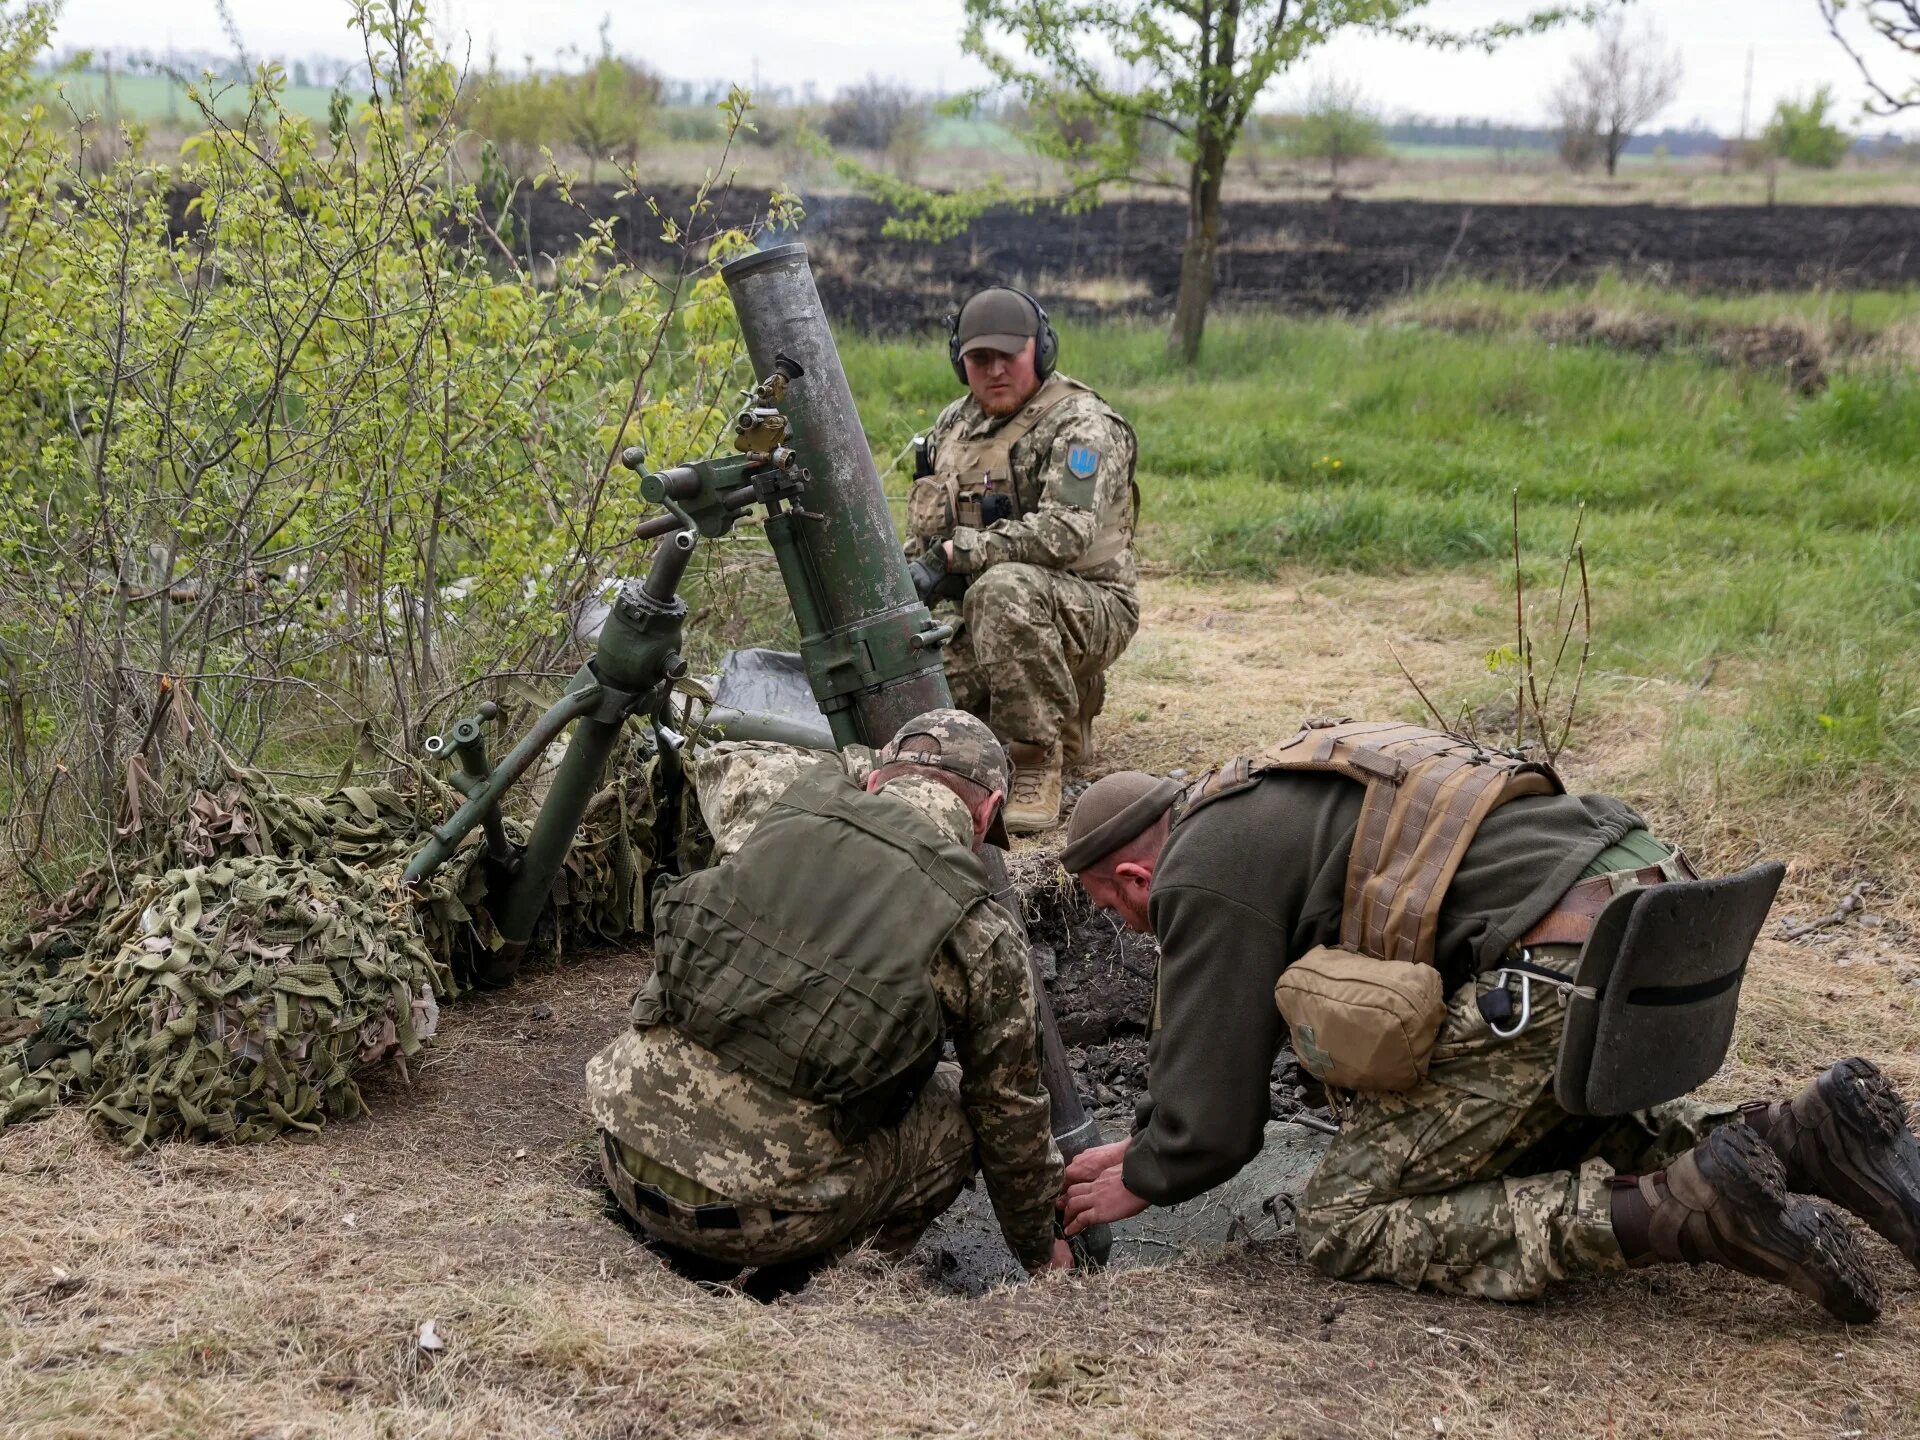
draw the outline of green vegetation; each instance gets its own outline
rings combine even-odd
[[[1846,130],[1830,121],[1833,104],[1832,88],[1822,84],[1804,101],[1782,98],[1763,136],[1763,143],[1771,153],[1793,164],[1816,169],[1834,169],[1848,152],[1852,138]]]
[[[1112,184],[1180,182],[1188,197],[1188,227],[1168,347],[1189,365],[1198,355],[1212,297],[1224,183],[1258,99],[1269,84],[1344,30],[1396,35],[1436,46],[1483,46],[1554,27],[1578,13],[1569,6],[1521,10],[1471,31],[1451,31],[1426,23],[1427,0],[1330,0],[1305,8],[1271,0],[966,0],[962,47],[1002,85],[1017,93],[1031,115],[1048,119],[1029,132],[1034,149],[1064,166],[1074,200],[1091,200]],[[1334,171],[1357,131],[1343,122],[1331,152]],[[1132,72],[1125,84],[1111,79],[1109,57],[1119,57]]]
[[[1920,295],[1767,296],[1705,302],[1613,284],[1573,297],[1465,289],[1426,302],[1435,315],[1479,305],[1504,307],[1513,329],[1451,334],[1391,316],[1373,322],[1233,316],[1214,327],[1203,359],[1191,372],[1168,360],[1158,333],[1139,325],[1063,326],[1065,363],[1126,412],[1140,432],[1145,564],[1189,576],[1266,577],[1287,567],[1402,572],[1469,567],[1482,574],[1509,575],[1510,495],[1519,488],[1531,585],[1552,584],[1575,512],[1584,503],[1600,672],[1704,687],[1721,665],[1742,678],[1747,704],[1730,712],[1705,688],[1674,742],[1674,760],[1709,761],[1716,775],[1757,795],[1844,796],[1873,775],[1893,798],[1863,818],[1909,844],[1920,836],[1904,787],[1920,778],[1920,374],[1889,340],[1917,331]],[[1843,312],[1861,347],[1818,394],[1798,395],[1776,377],[1686,350],[1648,356],[1592,345],[1558,344],[1535,333],[1525,319],[1579,301],[1624,310],[1636,304],[1744,324],[1829,321]],[[935,415],[955,387],[935,344],[845,340],[853,384],[883,462]],[[1510,622],[1487,616],[1486,644],[1508,639]]]
[[[0,789],[6,799],[4,839],[27,872],[44,879],[135,836],[191,785],[230,762],[338,772],[342,762],[403,763],[438,714],[475,701],[467,686],[484,674],[548,676],[578,663],[568,611],[645,554],[630,535],[646,505],[614,467],[623,443],[677,455],[705,446],[736,383],[732,310],[708,264],[747,243],[737,233],[688,239],[663,215],[691,283],[669,292],[617,262],[606,223],[586,226],[583,245],[534,273],[498,241],[503,216],[459,171],[454,68],[435,53],[413,10],[360,5],[355,15],[377,55],[372,101],[317,126],[280,103],[281,73],[264,67],[233,123],[201,96],[200,128],[176,166],[124,153],[97,174],[77,168],[58,127],[33,100],[53,9],[37,4],[0,17],[0,450]],[[176,187],[192,194],[193,235],[170,233],[168,199]]]
[[[1315,83],[1302,114],[1282,120],[1282,139],[1288,151],[1297,156],[1325,161],[1328,165],[1330,183],[1338,186],[1341,164],[1386,153],[1382,125],[1358,86],[1331,79]]]

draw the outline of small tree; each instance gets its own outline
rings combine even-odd
[[[1213,290],[1226,166],[1259,96],[1274,78],[1341,31],[1364,30],[1442,46],[1492,46],[1502,39],[1547,28],[1575,14],[1573,6],[1554,7],[1466,34],[1444,32],[1415,22],[1429,0],[967,0],[963,48],[1031,107],[1098,119],[1096,126],[1048,127],[1032,133],[1035,147],[1066,164],[1072,175],[1071,200],[1091,202],[1110,183],[1175,187],[1187,195],[1187,228],[1169,350],[1188,363],[1197,357]],[[1171,143],[1170,165],[1153,163],[1149,136],[1165,136]],[[1116,83],[1109,74],[1115,60],[1134,83]],[[1013,42],[1011,52],[996,47],[999,38]]]
[[[490,57],[488,68],[475,84],[467,110],[467,121],[477,134],[493,144],[504,167],[515,180],[528,178],[540,160],[540,147],[558,138],[563,121],[559,118],[562,100],[556,82],[529,68],[524,77],[505,74]]]
[[[1841,127],[1828,122],[1833,99],[1830,87],[1821,85],[1804,103],[1782,98],[1764,135],[1764,143],[1770,153],[1793,164],[1819,169],[1835,169],[1851,147],[1852,136]]]
[[[662,86],[659,77],[639,64],[615,56],[609,38],[610,17],[601,21],[599,53],[583,72],[560,81],[562,95],[560,107],[568,139],[587,156],[589,184],[596,182],[599,159],[611,155],[630,166],[636,161],[641,141],[650,127]]]
[[[1584,172],[1602,161],[1605,152],[1600,133],[1600,115],[1591,98],[1576,86],[1564,85],[1549,98],[1549,109],[1558,152],[1562,161],[1571,171]]]
[[[1297,156],[1327,161],[1330,168],[1330,183],[1338,187],[1342,163],[1383,154],[1386,149],[1383,126],[1365,101],[1359,85],[1328,78],[1313,84],[1306,108],[1292,121],[1286,147]]]
[[[1683,67],[1677,53],[1667,49],[1664,38],[1650,20],[1638,30],[1630,30],[1624,16],[1615,11],[1599,26],[1596,50],[1578,59],[1550,103],[1562,136],[1562,155],[1576,165],[1597,144],[1609,177],[1616,174],[1619,157],[1632,135],[1672,102],[1677,93]]]
[[[1920,0],[1816,0],[1831,33],[1855,63],[1874,96],[1867,106],[1869,113],[1888,115],[1912,108],[1920,108]],[[1866,60],[1841,29],[1840,13],[1850,8],[1861,14],[1872,31],[1916,61],[1916,74],[1904,90],[1892,88],[1878,80]]]

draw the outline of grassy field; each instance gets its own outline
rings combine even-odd
[[[371,1115],[299,1142],[114,1153],[74,1107],[0,1136],[0,1435],[391,1437],[1283,1436],[1304,1439],[1657,1435],[1699,1440],[1916,1434],[1920,1282],[1887,1246],[1866,1238],[1887,1302],[1878,1326],[1841,1328],[1786,1292],[1710,1269],[1661,1269],[1573,1282],[1538,1305],[1509,1307],[1321,1280],[1287,1239],[1229,1246],[1161,1268],[1064,1277],[964,1300],[940,1288],[937,1259],[894,1268],[859,1259],[774,1305],[675,1278],[609,1216],[581,1086],[583,1064],[622,1024],[645,955],[603,950],[533,967],[512,990],[460,999],[413,1072],[374,1083]],[[1784,942],[1770,925],[1750,969],[1734,1051],[1710,1091],[1730,1100],[1783,1093],[1841,1054],[1870,1054],[1911,1095],[1920,1089],[1920,955],[1914,947],[1920,542],[1915,538],[1920,386],[1909,352],[1915,296],[1790,297],[1704,303],[1609,286],[1533,297],[1449,290],[1365,322],[1220,317],[1195,372],[1173,370],[1153,328],[1069,328],[1064,355],[1139,426],[1146,525],[1142,631],[1113,672],[1099,765],[1200,768],[1324,711],[1418,713],[1395,652],[1444,705],[1475,705],[1492,726],[1506,683],[1482,659],[1511,635],[1510,495],[1522,489],[1529,589],[1544,591],[1583,500],[1598,619],[1595,668],[1566,765],[1573,785],[1625,793],[1711,865],[1766,851],[1796,862],[1781,912],[1809,916],[1858,878],[1893,924]],[[878,454],[892,457],[955,391],[938,346],[844,338],[844,354]],[[1735,339],[1782,332],[1817,355],[1826,384],[1804,393]]]
[[[1920,470],[1920,296],[1798,295],[1708,301],[1608,284],[1584,292],[1445,291],[1370,321],[1226,317],[1211,327],[1202,364],[1185,374],[1165,361],[1159,328],[1123,325],[1064,330],[1066,365],[1105,393],[1138,428],[1147,566],[1192,582],[1340,571],[1498,579],[1506,594],[1461,641],[1487,652],[1513,639],[1511,502],[1519,490],[1528,592],[1556,587],[1567,538],[1580,507],[1596,617],[1590,715],[1649,681],[1677,691],[1648,785],[1743,818],[1720,832],[1730,852],[1785,821],[1830,868],[1864,861],[1914,880],[1920,813],[1908,796],[1920,773]],[[849,339],[843,349],[878,455],[891,457],[955,389],[936,345]],[[1443,705],[1496,705],[1512,682],[1494,673],[1434,697]],[[1771,360],[1779,350],[1819,362],[1825,387],[1801,394]],[[1587,320],[1588,342],[1559,339]]]

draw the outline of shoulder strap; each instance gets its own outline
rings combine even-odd
[[[1347,722],[1310,726],[1246,763],[1253,778],[1280,769],[1337,773],[1367,786],[1349,860],[1341,935],[1341,947],[1383,959],[1433,964],[1441,901],[1483,819],[1497,806],[1522,795],[1563,793],[1564,787],[1550,767],[1483,750],[1458,737],[1399,722]]]
[[[995,443],[1004,445],[1008,451],[1035,428],[1048,411],[1076,393],[1094,394],[1085,384],[1056,373],[1048,378],[1023,407],[995,432],[992,438]]]
[[[965,910],[990,897],[990,886],[976,860],[972,875],[953,858],[958,845],[937,834],[931,822],[925,822],[903,803],[884,806],[868,803],[868,794],[832,767],[820,765],[795,781],[774,801],[776,806],[844,822],[913,856],[918,868]]]

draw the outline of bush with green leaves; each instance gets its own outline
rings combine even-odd
[[[226,760],[306,772],[394,765],[451,707],[545,695],[581,658],[568,613],[646,557],[631,535],[644,503],[614,467],[625,444],[663,455],[705,453],[739,381],[733,311],[711,266],[748,242],[711,229],[704,195],[684,222],[661,219],[681,262],[666,275],[634,274],[618,261],[607,224],[582,222],[582,244],[535,269],[516,256],[457,159],[457,77],[409,6],[357,0],[353,18],[373,77],[369,102],[320,126],[287,110],[279,68],[264,66],[240,93],[195,93],[205,127],[170,164],[133,145],[104,175],[79,172],[31,65],[47,45],[53,7],[34,2],[0,18],[0,518],[0,731],[11,858],[49,887],[86,858],[112,857],[121,837]],[[728,124],[741,125],[747,101],[736,95]]]
[[[1836,168],[1851,147],[1852,137],[1845,129],[1830,122],[1834,98],[1830,86],[1821,85],[1805,100],[1781,99],[1764,136],[1765,147],[1773,154],[1793,164],[1818,169]]]

